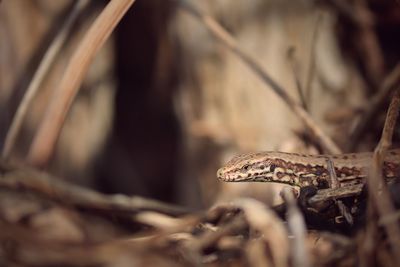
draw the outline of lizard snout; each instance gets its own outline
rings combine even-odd
[[[221,169],[218,169],[217,173],[217,177],[221,180],[225,180],[224,181],[226,180],[225,173],[223,168],[219,168]]]

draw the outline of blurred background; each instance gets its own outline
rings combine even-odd
[[[216,170],[233,156],[244,152],[266,150],[308,153],[323,153],[297,117],[270,88],[261,81],[245,64],[211,36],[205,26],[182,8],[180,1],[150,0],[137,0],[124,17],[111,37],[97,55],[75,100],[66,120],[52,157],[43,169],[63,179],[107,193],[119,193],[140,195],[197,209],[237,196],[250,195],[267,201],[274,197],[268,186],[261,184],[224,184],[216,180]],[[242,49],[253,56],[287,92],[304,105],[321,128],[345,151],[371,151],[379,140],[389,97],[384,87],[399,67],[400,48],[400,2],[387,0],[337,0],[315,1],[250,0],[244,1],[210,0],[188,1],[213,17],[234,36]],[[75,1],[65,0],[2,0],[0,4],[0,148],[4,147],[4,140],[16,110],[46,50],[70,12]],[[24,163],[29,147],[51,97],[76,46],[108,1],[91,1],[80,13],[68,38],[31,106],[10,159]],[[380,96],[383,100],[362,129],[358,128],[363,117]],[[399,134],[397,130],[394,142],[398,140]]]

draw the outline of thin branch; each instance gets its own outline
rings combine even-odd
[[[46,52],[34,75],[30,84],[16,112],[6,136],[4,147],[2,153],[2,157],[8,159],[14,147],[14,146],[29,107],[39,91],[41,84],[60,51],[68,36],[74,23],[83,9],[91,2],[88,0],[81,0],[76,2],[73,8],[57,35],[52,42]]]
[[[398,116],[400,105],[400,88],[399,86],[395,92],[388,110],[384,128],[382,134],[381,139],[373,154],[373,160],[370,175],[367,176],[367,181],[368,191],[373,204],[375,205],[380,218],[389,216],[395,213],[395,208],[389,196],[390,196],[387,186],[383,179],[381,170],[384,163],[384,159],[388,149],[391,146],[393,133],[396,121]],[[394,260],[400,265],[400,229],[397,221],[387,221],[384,226],[387,234],[389,243],[390,243]]]
[[[305,95],[304,90],[301,83],[297,66],[297,61],[295,55],[295,49],[296,48],[292,47],[288,49],[288,57],[292,70],[296,86],[300,100],[301,104],[306,111],[309,111],[309,107],[308,109],[306,98]]]
[[[330,181],[330,188],[334,189],[336,188],[340,188],[341,186],[336,174],[334,167],[334,164],[331,158],[327,158],[326,163],[327,161],[327,167],[329,175]],[[354,221],[352,216],[348,209],[345,205],[341,199],[335,201],[336,204],[341,214],[345,219],[348,224],[353,225]]]
[[[91,62],[96,54],[108,38],[118,23],[129,8],[136,0],[114,0],[109,2],[102,12],[96,19],[78,46],[67,67],[59,86],[54,94],[52,101],[46,111],[45,116],[35,136],[30,148],[28,155],[28,161],[33,165],[40,166],[46,164],[51,156],[63,124],[69,109],[79,89]]]
[[[306,227],[304,219],[302,214],[297,206],[292,190],[288,188],[284,188],[282,192],[283,199],[285,200],[287,208],[287,214],[286,216],[288,224],[289,229],[291,233],[294,237],[291,243],[291,252],[293,260],[293,266],[306,267],[311,266],[308,254],[306,248]]]
[[[181,7],[186,11],[201,21],[212,34],[215,37],[231,51],[243,61],[248,67],[278,95],[299,118],[310,131],[318,143],[328,152],[334,154],[339,154],[341,151],[337,145],[324,133],[303,107],[296,102],[278,83],[274,81],[262,66],[252,57],[241,49],[235,39],[215,20],[210,16],[199,10],[187,1],[185,0],[179,1]]]
[[[311,101],[312,83],[315,73],[316,57],[316,48],[318,37],[319,30],[320,26],[320,22],[322,19],[322,15],[319,13],[317,16],[311,40],[311,42],[309,60],[309,66],[306,79],[304,88],[305,88],[305,97],[309,103],[306,104],[311,105]]]
[[[312,196],[308,201],[311,205],[318,205],[318,204],[326,202],[327,200],[331,200],[350,197],[353,196],[358,195],[362,192],[363,186],[362,184],[354,184],[356,185],[351,185],[343,187],[337,188],[333,188],[321,189],[317,191],[316,195]]]
[[[120,213],[127,214],[131,214],[146,210],[159,212],[172,215],[181,215],[187,213],[185,209],[153,200],[135,196],[131,197],[120,194],[118,195],[106,195],[78,186],[70,184],[41,172],[26,168],[15,167],[0,161],[0,188],[9,188],[17,190],[27,190],[39,193],[51,199],[67,204],[82,208],[98,210],[116,214]]]

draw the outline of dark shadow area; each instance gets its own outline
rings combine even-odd
[[[116,94],[114,127],[104,155],[100,162],[98,180],[99,188],[102,192],[133,194],[157,198],[164,201],[175,202],[175,187],[180,140],[178,122],[173,109],[173,91],[176,87],[176,70],[167,33],[168,23],[173,11],[170,1],[137,1],[134,8],[130,9],[119,25],[116,34],[116,74],[118,85]]]

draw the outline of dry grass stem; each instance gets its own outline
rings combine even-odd
[[[186,217],[178,218],[157,212],[151,211],[145,211],[135,215],[135,220],[139,222],[153,227],[158,230],[166,232],[173,232],[177,230],[181,230],[185,228],[189,228],[189,226],[192,226],[198,223],[198,219],[193,216],[191,217]]]
[[[41,84],[60,51],[63,46],[74,23],[83,9],[91,2],[87,0],[78,0],[75,4],[64,23],[61,27],[54,39],[47,50],[34,75],[19,105],[6,136],[4,146],[2,153],[2,157],[6,159],[10,156],[21,128],[23,122],[26,116],[29,107],[39,91]]]
[[[260,232],[264,240],[268,245],[271,252],[274,266],[281,267],[288,266],[289,262],[290,248],[287,231],[280,219],[276,217],[275,213],[260,202],[253,199],[240,199],[233,202],[242,209],[250,226]]]
[[[289,63],[290,63],[294,78],[297,91],[300,99],[301,105],[302,105],[304,109],[308,111],[307,99],[305,96],[304,88],[302,86],[301,81],[299,76],[300,76],[298,69],[298,62],[296,59],[295,53],[295,49],[293,47],[289,49],[288,54]]]
[[[305,84],[304,86],[305,90],[305,99],[307,99],[308,103],[306,104],[311,105],[312,100],[311,95],[312,97],[312,83],[315,75],[316,63],[316,48],[319,34],[318,36],[321,20],[322,22],[322,14],[319,13],[318,15],[317,13],[315,25],[312,36],[311,41],[308,69]]]
[[[293,266],[306,267],[310,266],[309,254],[306,248],[306,242],[305,242],[307,230],[305,222],[303,216],[301,212],[298,208],[292,190],[288,188],[283,188],[282,194],[287,206],[287,213],[286,218],[288,223],[288,227],[290,232],[293,236],[293,240],[294,241],[290,242],[291,248],[292,262]]]
[[[400,105],[400,87],[398,87],[394,94],[387,113],[385,124],[380,141],[374,152],[373,157],[372,165],[370,173],[367,177],[367,184],[372,203],[376,208],[380,218],[395,214],[395,209],[390,197],[390,195],[386,184],[383,179],[381,169],[382,171],[383,161],[388,150],[391,145],[394,128],[398,116]],[[400,264],[400,229],[397,221],[390,221],[383,227],[385,228],[392,251],[392,255],[399,266]]]
[[[118,23],[129,8],[134,2],[134,0],[114,0],[109,2],[104,9],[91,26],[71,58],[59,86],[55,91],[51,102],[46,111],[45,116],[32,142],[28,155],[28,162],[33,165],[37,166],[41,166],[47,163],[53,152],[56,142],[69,109],[79,89],[91,62],[98,51],[110,35]]]

